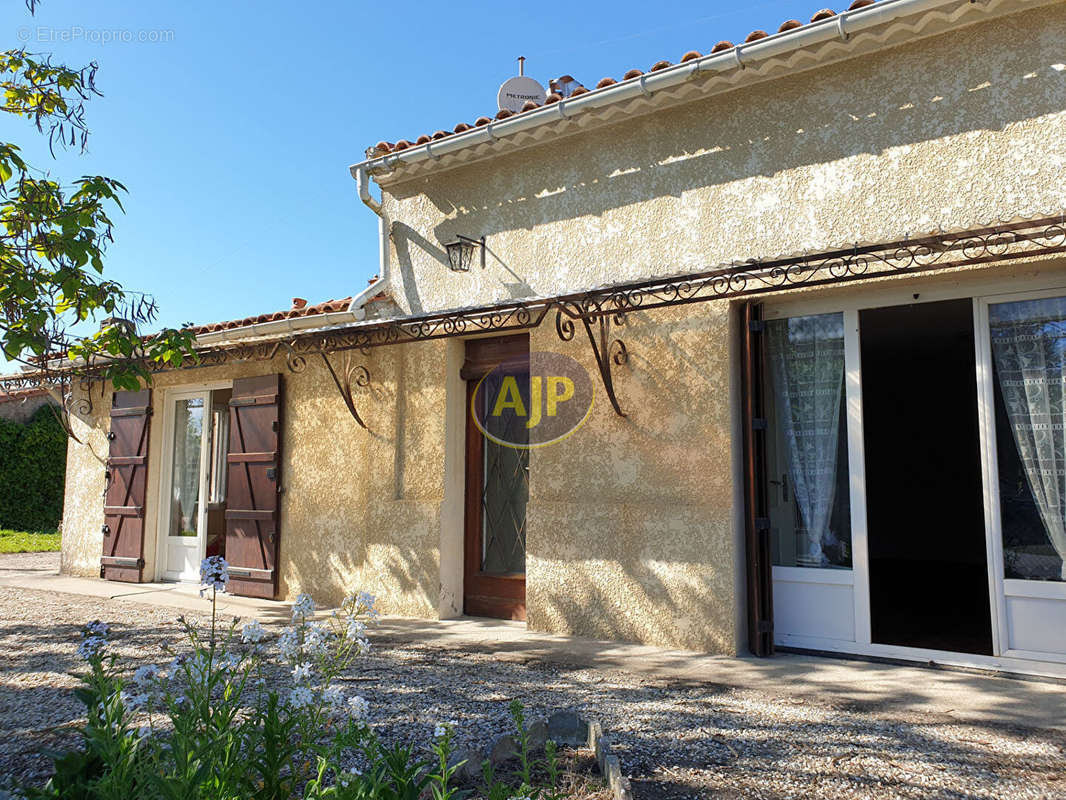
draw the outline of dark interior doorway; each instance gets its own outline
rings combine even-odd
[[[992,643],[979,442],[972,301],[965,299],[860,311],[860,328],[872,638],[876,643],[991,655]]]

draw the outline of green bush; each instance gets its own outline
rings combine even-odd
[[[67,438],[51,407],[43,406],[26,423],[0,420],[0,528],[28,531],[55,531],[61,521],[65,477]]]

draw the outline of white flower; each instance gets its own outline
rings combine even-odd
[[[243,626],[242,631],[242,641],[247,644],[250,643],[258,643],[262,641],[265,636],[265,631],[257,619]]]
[[[349,639],[356,639],[363,638],[367,628],[366,624],[362,621],[353,619],[348,622],[346,630],[346,637]]]
[[[294,688],[290,693],[288,703],[295,708],[308,707],[314,703],[314,695],[309,687],[302,686]]]
[[[312,657],[325,655],[328,649],[330,635],[328,629],[324,626],[320,624],[311,624],[306,626],[304,633],[304,641],[302,647],[302,651],[304,654]]]
[[[181,656],[176,656],[171,661],[167,668],[168,673],[171,680],[175,680],[178,676],[185,659]]]
[[[443,723],[436,723],[434,730],[434,734],[435,738],[443,738],[456,728],[458,724],[454,719]]]
[[[160,671],[157,665],[151,664],[140,666],[133,675],[133,682],[139,684],[151,683],[160,677]]]
[[[332,686],[324,690],[322,694],[322,698],[323,702],[331,707],[335,711],[339,709],[345,705],[346,699],[343,691],[340,687]]]
[[[341,605],[341,609],[347,617],[352,618],[361,615],[365,615],[371,618],[378,616],[378,613],[375,608],[376,597],[368,592],[362,591],[347,595],[344,599]]]
[[[308,662],[298,664],[292,671],[293,679],[295,683],[302,683],[309,680],[312,668],[312,664]]]
[[[241,658],[237,654],[231,653],[227,653],[226,655],[220,658],[217,663],[218,668],[223,671],[229,670],[230,671],[235,670],[241,664]]]
[[[306,593],[300,593],[297,597],[292,608],[292,618],[294,622],[312,616],[315,612],[315,604],[311,596]]]
[[[109,626],[105,623],[99,620],[95,620],[84,625],[84,635],[89,636],[102,637],[106,637],[109,632]]]
[[[132,694],[124,690],[120,694],[121,700],[128,710],[135,710],[147,704],[150,696],[146,693],[138,694]]]
[[[284,630],[278,640],[278,645],[280,653],[285,660],[292,661],[299,653],[299,633],[297,629],[291,627]]]
[[[210,556],[202,560],[200,569],[201,583],[202,587],[200,593],[202,597],[208,588],[225,592],[230,578],[228,571],[228,563],[222,556]]]
[[[362,772],[357,768],[353,767],[349,769],[339,771],[337,777],[338,784],[342,787],[348,787],[352,781],[361,776]]]
[[[369,704],[362,696],[355,696],[348,699],[347,703],[349,715],[354,719],[359,720],[365,720],[369,712]]]
[[[105,639],[99,636],[94,636],[90,635],[83,639],[79,645],[78,650],[79,657],[87,661],[91,660],[102,653],[107,643]]]

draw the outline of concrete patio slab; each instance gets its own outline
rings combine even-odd
[[[1066,730],[1066,685],[1055,680],[1020,679],[978,672],[787,654],[767,659],[719,656],[615,642],[608,642],[529,631],[523,623],[470,618],[436,621],[386,617],[375,631],[374,638],[459,650],[472,649],[490,652],[498,659],[522,662],[540,662],[632,672],[671,683],[707,684],[766,692],[790,699],[831,699],[834,703],[882,714],[921,712],[941,715],[960,721]],[[56,574],[57,562],[21,566],[9,555],[0,557],[0,586],[110,598],[119,601],[201,612],[205,609],[196,587],[176,584],[123,584]],[[220,607],[223,613],[256,618],[265,623],[285,622],[290,618],[289,603],[226,596]]]

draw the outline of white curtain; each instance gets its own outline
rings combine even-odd
[[[990,309],[991,339],[999,386],[1029,487],[1047,535],[1055,551],[1063,562],[1059,576],[1066,581],[1066,408],[1064,402],[1066,379],[1066,298],[1045,299],[992,305]]]
[[[788,468],[804,529],[796,563],[805,566],[823,566],[828,564],[822,545],[834,542],[830,522],[835,496],[840,428],[839,423],[844,370],[843,318],[841,314],[824,314],[768,322],[768,352],[776,407],[788,456]]]

